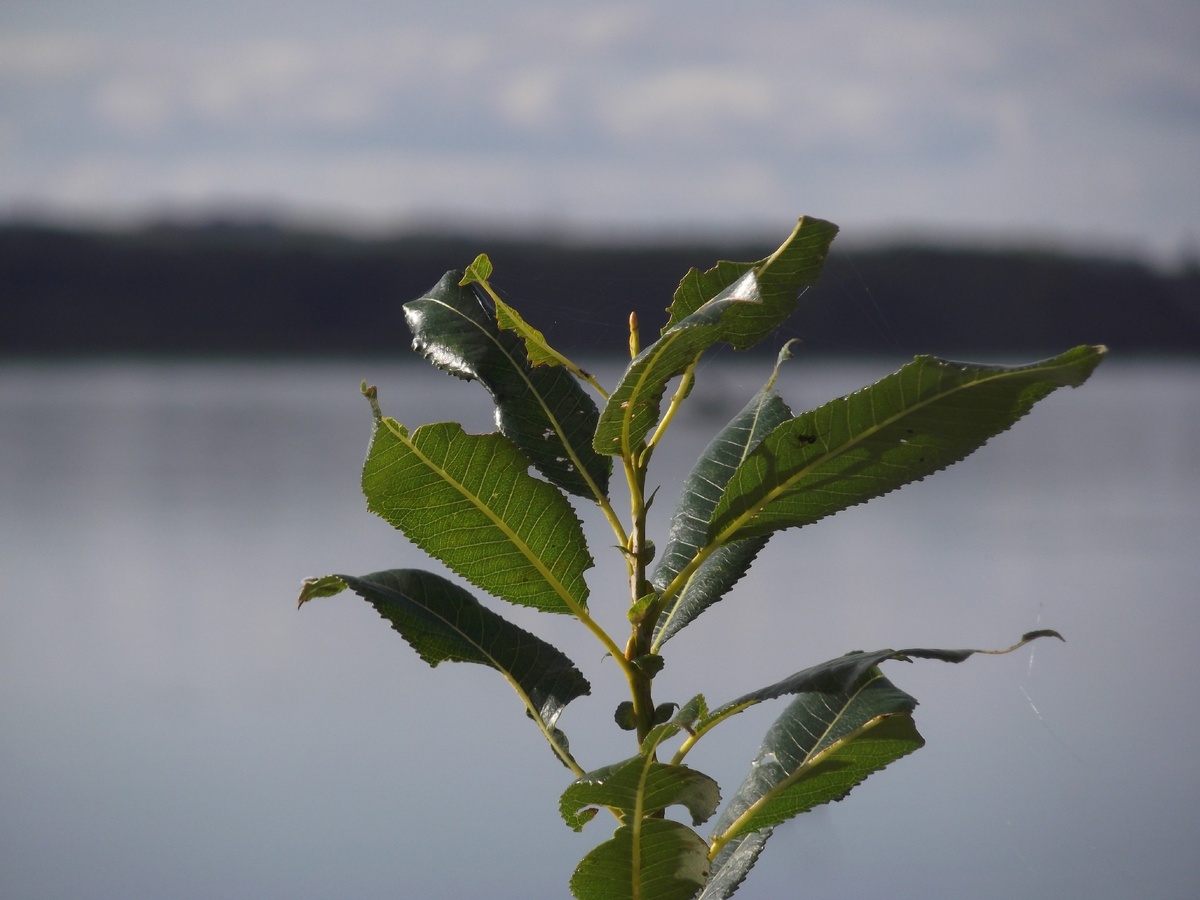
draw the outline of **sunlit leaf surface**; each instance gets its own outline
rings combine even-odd
[[[457,423],[438,423],[419,427],[411,434],[393,419],[378,420],[361,481],[369,509],[399,529],[420,548],[474,584],[507,601],[552,612],[567,613],[586,604],[587,592],[584,573],[592,564],[578,516],[559,489],[528,474],[528,462],[509,440],[500,434],[467,435]]]
[[[692,816],[693,824],[698,825],[710,818],[716,809],[720,798],[719,786],[712,778],[686,766],[660,763],[650,755],[639,755],[628,760],[587,773],[568,787],[561,797],[560,811],[566,823],[577,831],[591,816],[580,816],[580,810],[587,806],[612,808],[625,816],[639,811],[647,817],[676,804],[684,805]]]
[[[709,346],[722,341],[740,349],[751,347],[776,328],[796,310],[799,293],[817,279],[837,227],[821,220],[804,218],[786,242],[772,256],[746,267],[742,275],[693,308],[707,289],[723,284],[730,266],[717,266],[720,276],[685,279],[684,299],[679,301],[679,314],[688,309],[687,316],[678,317],[673,304],[671,322],[657,341],[644,349],[631,363],[602,410],[594,442],[595,449],[602,454],[630,454],[659,420],[663,394],[669,381],[683,373]]]
[[[800,415],[776,428],[751,452],[730,479],[709,523],[708,541],[726,541],[766,535],[783,528],[801,526],[923,478],[964,458],[1025,415],[1036,402],[1060,387],[1081,385],[1103,357],[1105,348],[1082,346],[1052,359],[1021,367],[987,366],[920,357],[874,385]]]
[[[710,867],[707,856],[708,846],[700,836],[682,824],[667,819],[645,819],[636,823],[619,827],[612,838],[594,849],[581,861],[571,880],[570,887],[577,900],[689,900],[697,894],[707,877]]]

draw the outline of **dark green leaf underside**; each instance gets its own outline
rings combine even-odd
[[[748,776],[722,812],[714,829],[714,839],[724,840],[774,826],[818,805],[840,799],[871,773],[923,745],[910,716],[917,701],[890,683],[876,668],[868,670],[847,692],[800,692],[769,729]]]
[[[1058,632],[1046,629],[1026,633],[1012,646],[998,650],[909,648],[898,650],[855,651],[797,672],[780,681],[743,695],[712,710],[706,708],[701,697],[695,698],[679,710],[674,721],[692,731],[708,729],[713,722],[726,718],[733,712],[743,710],[765,701],[805,692],[839,693],[852,690],[868,671],[886,661],[911,661],[915,659],[928,659],[957,664],[977,654],[997,655],[1009,653],[1034,640],[1051,637],[1064,640]]]
[[[378,572],[362,576],[339,575],[307,581],[300,602],[338,593],[346,586],[370,603],[429,665],[435,666],[444,661],[477,663],[497,670],[506,678],[522,698],[530,712],[540,718],[546,727],[551,729],[565,705],[591,691],[587,680],[568,658],[556,648],[481,605],[470,593],[434,573],[407,569]]]
[[[712,861],[712,874],[697,900],[726,900],[734,894],[756,862],[773,830],[769,827],[733,838]]]
[[[662,592],[683,571],[706,542],[708,522],[726,484],[747,455],[774,428],[791,418],[791,411],[773,388],[774,374],[770,382],[741,410],[707,447],[684,483],[679,503],[670,527],[669,538],[652,579],[655,588]],[[763,537],[734,542],[717,550],[694,572],[659,616],[653,642],[655,650],[714,603],[722,599],[747,570],[767,539]]]
[[[796,697],[767,734],[749,775],[718,817],[713,834],[725,842],[713,860],[713,876],[701,898],[725,900],[734,893],[756,861],[774,825],[824,802],[839,799],[866,776],[921,746],[922,740],[910,718],[915,700],[885,679],[876,667],[884,661],[923,658],[959,664],[977,653],[995,654],[1012,652],[1030,641],[1043,637],[1063,638],[1056,631],[1043,630],[1026,633],[1015,645],[999,650],[909,648],[902,650],[856,651],[799,672],[710,711],[702,695],[692,699],[680,709],[672,725],[697,734],[757,703],[787,695]]]
[[[533,365],[524,342],[517,334],[500,328],[494,315],[485,307],[472,286],[459,286],[460,272],[449,272],[425,296],[404,305],[405,317],[414,336],[414,348],[437,367],[463,379],[478,379],[494,398],[498,428],[517,445],[544,477],[568,492],[590,498],[607,495],[612,459],[597,453],[591,443],[600,413],[574,376],[558,366]]]

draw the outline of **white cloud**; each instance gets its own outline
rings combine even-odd
[[[190,107],[187,112],[197,113],[213,121],[234,120],[268,112],[280,102],[290,105],[296,97],[302,96],[307,86],[319,78],[321,67],[319,58],[313,50],[294,41],[266,41],[251,43],[201,55],[175,74],[184,85],[184,98]]]
[[[91,69],[100,53],[101,43],[86,34],[41,33],[21,36],[15,35],[0,36],[0,78],[33,78],[54,80],[76,76]]]
[[[178,101],[168,84],[144,77],[117,76],[101,83],[96,87],[94,111],[100,119],[119,129],[126,130],[135,135],[148,135],[162,131],[174,116]]]
[[[235,130],[261,134],[263,130],[333,129],[353,139],[352,127],[369,127],[385,117],[389,105],[412,97],[436,105],[436,96],[489,88],[486,69],[495,39],[485,35],[431,34],[411,30],[337,37],[324,42],[293,39],[244,39],[193,45],[182,39],[150,42],[35,36],[25,40],[9,40],[11,53],[0,59],[0,89],[18,95],[25,91],[24,103],[43,103],[43,111],[62,118],[90,114],[111,133],[125,133],[132,140],[161,136],[173,128],[217,127],[226,131],[226,139],[238,140]],[[531,91],[541,90],[534,71],[515,95],[528,105]],[[70,89],[49,97],[41,89],[51,77]],[[80,95],[91,99],[86,109],[76,106]]]
[[[518,72],[500,85],[498,93],[498,108],[506,120],[516,125],[538,128],[552,127],[561,109],[563,88],[558,70],[550,67],[537,67]]]
[[[720,135],[724,130],[765,123],[778,108],[773,85],[765,75],[743,69],[718,66],[688,66],[657,72],[609,89],[600,99],[598,113],[603,122],[621,139],[662,140],[693,140],[703,137]]]

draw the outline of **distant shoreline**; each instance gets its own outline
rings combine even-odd
[[[541,234],[503,237],[487,228],[471,234],[436,232],[369,237],[287,228],[270,223],[162,224],[129,229],[75,229],[27,223],[0,224],[0,353],[22,357],[84,355],[344,357],[407,354],[409,338],[399,307],[433,285],[446,270],[465,267],[478,252],[488,252],[497,268],[492,281],[526,318],[565,351],[596,356],[623,352],[628,312],[638,312],[645,345],[661,325],[678,279],[691,267],[708,268],[719,259],[757,260],[774,248],[761,235],[735,240],[677,238],[655,242],[552,240]],[[798,336],[811,354],[985,355],[1054,351],[1079,343],[1107,343],[1116,354],[1200,354],[1200,266],[1168,273],[1143,262],[1030,248],[904,243],[859,245],[838,239],[819,284],[803,296],[800,311],[780,333],[780,340]]]

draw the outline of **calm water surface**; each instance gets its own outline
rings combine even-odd
[[[358,380],[377,382],[385,410],[410,425],[453,418],[490,429],[484,392],[421,368],[369,362],[353,365],[110,364],[0,367],[0,889],[4,898],[267,897],[560,898],[577,858],[611,831],[599,820],[578,836],[557,819],[557,796],[568,781],[499,677],[476,666],[425,667],[364,603],[345,596],[294,608],[304,576],[427,564],[398,534],[365,512],[356,481],[371,423]],[[684,700],[700,690],[717,703],[847,650],[894,646],[1002,646],[1032,627],[1057,627],[1068,639],[961,665],[890,663],[888,675],[922,701],[917,720],[929,746],[860,786],[850,798],[780,828],[738,898],[882,896],[893,898],[1189,898],[1199,883],[1200,788],[1194,754],[1200,738],[1192,665],[1200,624],[1200,365],[1107,362],[1083,389],[1057,393],[1013,430],[949,472],[805,530],[777,536],[735,593],[668,644],[660,699]],[[590,676],[596,692],[571,706],[561,720],[583,765],[597,766],[630,755],[628,737],[610,724],[621,681],[596,644],[567,620],[510,609],[503,613],[559,644]],[[766,376],[767,363],[721,362],[705,368],[693,402],[659,455],[661,526],[688,462]],[[792,362],[780,390],[797,410],[886,375],[894,364]],[[777,709],[746,714],[746,731],[717,732],[690,759],[733,790]],[[591,604],[600,620],[615,629],[621,621],[621,580],[595,576]],[[604,561],[604,523],[586,513],[595,552]]]

